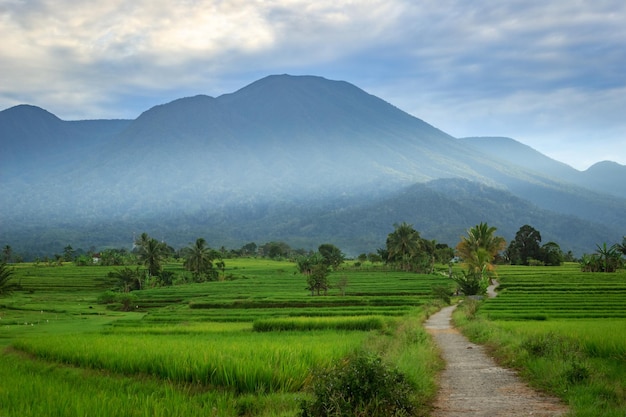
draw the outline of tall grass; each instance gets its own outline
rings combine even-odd
[[[14,348],[45,360],[87,368],[104,370],[125,375],[150,375],[164,380],[232,390],[239,393],[278,392],[294,392],[301,388],[311,368],[323,366],[357,348],[367,335],[360,332],[350,334],[333,332],[326,332],[310,334],[288,334],[272,335],[246,332],[239,334],[221,334],[215,337],[208,335],[187,335],[183,338],[177,335],[83,334],[47,337],[42,339],[27,338],[14,342]]]
[[[382,317],[372,316],[366,317],[308,317],[286,318],[273,318],[253,321],[253,330],[257,332],[288,331],[334,330],[343,331],[360,331],[381,330],[385,325],[386,320]]]
[[[0,302],[0,346],[12,346],[14,353],[0,355],[0,416],[145,415],[294,416],[300,399],[307,396],[301,389],[314,369],[320,369],[358,349],[366,348],[383,354],[385,362],[399,366],[411,381],[422,404],[432,400],[439,361],[430,341],[420,329],[420,319],[413,316],[431,296],[432,285],[448,282],[445,277],[366,269],[347,269],[331,274],[330,281],[346,274],[348,281],[344,296],[332,289],[326,297],[311,297],[293,263],[247,259],[227,261],[227,280],[137,291],[137,308],[132,312],[116,312],[96,303],[98,296],[115,284],[105,278],[112,267],[66,265],[59,267],[20,265],[16,273],[26,290]],[[272,332],[252,332],[254,321],[265,324]],[[182,270],[181,264],[169,264],[166,269],[174,271]],[[295,322],[298,331],[284,330]],[[321,329],[312,332],[301,329]]]
[[[261,397],[237,396],[231,392],[219,390],[201,390],[189,385],[184,386],[156,379],[128,377],[92,371],[34,360],[26,360],[14,354],[0,355],[0,416],[38,417],[174,417],[222,417],[248,415],[255,415],[263,417],[275,417],[281,415],[297,415],[298,394],[268,394]]]

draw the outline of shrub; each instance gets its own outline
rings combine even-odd
[[[581,383],[588,379],[590,375],[590,371],[586,365],[576,360],[572,360],[567,368],[564,373],[564,377],[569,384],[576,384]]]
[[[305,400],[301,404],[301,417],[336,416],[352,416],[359,415],[373,417],[414,415],[417,407],[412,397],[413,388],[408,382],[404,375],[397,370],[385,365],[380,357],[361,352],[344,359],[329,368],[314,373],[312,381],[312,388],[315,398],[311,403]]]
[[[111,304],[117,301],[117,293],[112,291],[107,291],[98,296],[97,301],[100,304]]]
[[[451,297],[453,293],[453,289],[452,291],[448,286],[444,285],[436,285],[432,286],[432,295],[436,298],[441,300],[444,302],[449,305],[451,304]]]

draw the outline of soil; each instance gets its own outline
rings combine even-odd
[[[566,415],[567,408],[557,399],[546,396],[533,390],[519,379],[514,371],[498,366],[482,346],[472,343],[451,325],[451,315],[457,305],[443,308],[425,322],[425,327],[433,337],[440,349],[446,364],[439,381],[440,388],[432,417],[467,417],[471,416],[498,417],[537,416],[542,417]],[[488,295],[495,296],[493,286]]]

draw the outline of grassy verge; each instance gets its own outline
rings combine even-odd
[[[501,364],[518,370],[521,376],[533,386],[563,399],[571,408],[571,415],[578,417],[623,417],[626,413],[626,319],[597,320],[507,321],[489,321],[475,312],[482,307],[467,301],[455,312],[454,321],[472,341],[486,345]]]

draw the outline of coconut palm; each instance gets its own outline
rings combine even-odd
[[[6,262],[11,262],[12,254],[12,247],[9,245],[5,245],[3,249],[3,261]]]
[[[202,238],[198,238],[194,244],[190,246],[187,252],[188,254],[185,260],[185,268],[192,272],[194,279],[197,280],[201,277],[211,272],[213,268],[212,262],[214,258],[212,250],[206,246],[206,241]]]
[[[458,256],[462,259],[470,273],[479,273],[483,275],[490,272],[494,269],[492,262],[496,255],[505,248],[506,242],[502,237],[493,235],[497,229],[494,227],[489,227],[487,223],[481,223],[469,229],[466,236],[462,236],[456,248]]]
[[[162,269],[161,264],[165,257],[167,249],[166,245],[153,238],[149,238],[140,249],[139,254],[140,259],[143,264],[148,270],[149,276],[153,277],[159,275]]]
[[[20,289],[21,287],[19,283],[11,282],[12,277],[14,272],[14,270],[8,267],[6,263],[2,262],[0,265],[0,296],[9,295],[14,291]]]
[[[421,238],[419,232],[414,229],[412,225],[404,222],[399,225],[395,224],[395,230],[388,235],[386,243],[388,260],[394,262],[399,262],[403,265],[403,269],[408,270],[410,267],[412,260],[419,255],[421,248]]]

